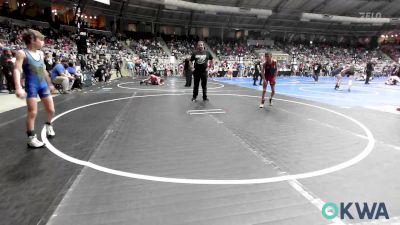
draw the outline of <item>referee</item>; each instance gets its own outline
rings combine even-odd
[[[367,61],[369,62],[366,65],[366,77],[365,84],[369,84],[370,79],[372,75],[373,69],[374,71],[373,63],[371,61]]]
[[[190,61],[194,61],[194,69],[193,73],[194,81],[194,85],[192,101],[195,101],[198,95],[199,84],[201,79],[201,84],[203,91],[203,99],[204,101],[208,101],[207,94],[207,79],[208,75],[207,73],[208,63],[209,59],[211,65],[212,63],[213,58],[209,52],[205,51],[204,45],[204,41],[199,41],[197,44],[197,49],[192,55]]]

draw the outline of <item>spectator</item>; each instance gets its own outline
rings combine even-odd
[[[87,68],[87,64],[85,59],[84,56],[81,56],[80,61],[80,66],[82,71],[85,71]]]
[[[66,69],[68,66],[67,62],[69,62],[65,59],[62,59],[61,62],[59,58],[58,60],[57,58],[56,63],[51,73],[51,79],[54,84],[61,84],[63,89],[63,94],[70,94],[69,89],[70,91],[70,82],[72,82],[72,85],[75,79],[73,76],[69,75]]]
[[[76,88],[80,90],[82,90],[82,79],[80,74],[78,74],[76,68],[73,63],[69,62],[68,64],[68,68],[66,69],[69,74],[75,78],[75,80],[72,85],[71,90],[74,90]]]
[[[98,79],[99,82],[106,81],[106,67],[105,69],[104,65],[99,65],[94,75],[94,77]]]
[[[44,60],[45,65],[46,69],[46,71],[50,73],[50,72],[52,69],[52,62],[48,54],[46,54]]]
[[[365,84],[369,84],[369,81],[372,75],[373,69],[374,71],[373,64],[371,61],[369,61],[366,66],[366,77]]]
[[[123,77],[121,72],[121,68],[120,61],[118,60],[116,60],[115,63],[116,76],[118,77],[118,72],[120,74],[121,78]]]
[[[4,48],[3,51],[3,53],[0,58],[1,68],[1,72],[4,76],[6,79],[7,85],[7,89],[9,92],[9,94],[14,94],[15,92],[15,87],[13,79],[13,75],[12,75],[14,67],[14,63],[12,61],[12,57],[13,59],[12,53],[10,49]],[[3,79],[0,79],[1,82],[3,82]]]

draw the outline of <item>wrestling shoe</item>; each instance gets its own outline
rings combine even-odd
[[[36,135],[32,136],[30,136],[28,137],[28,141],[27,143],[28,147],[33,148],[41,148],[45,146],[46,145],[42,142],[38,140]]]
[[[261,105],[260,103],[259,108],[264,108],[264,104],[265,100],[262,100]]]
[[[55,133],[52,125],[45,124],[46,132],[47,137],[50,137],[51,138],[55,136]]]

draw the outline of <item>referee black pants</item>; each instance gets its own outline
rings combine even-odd
[[[197,98],[198,94],[199,84],[201,79],[201,84],[203,92],[203,99],[207,99],[207,71],[197,71],[195,70],[193,74],[194,80],[193,98]]]
[[[185,76],[186,78],[186,82],[185,87],[190,87],[192,82],[192,72],[190,71],[184,71]]]
[[[314,72],[313,77],[316,82],[318,82],[319,78],[320,73],[319,75],[319,73],[315,73]]]
[[[366,71],[366,77],[365,84],[369,84],[369,81],[372,74],[372,71]]]
[[[253,82],[254,80],[253,85],[257,85],[256,84],[259,76],[260,78],[259,85],[262,85],[262,76],[259,74],[254,74],[253,77]]]

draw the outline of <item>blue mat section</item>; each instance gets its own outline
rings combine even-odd
[[[400,106],[400,86],[393,86],[385,85],[386,78],[376,78],[370,82],[370,85],[365,85],[363,81],[353,81],[353,85],[350,92],[348,93],[347,78],[343,79],[340,92],[335,90],[334,89],[336,78],[332,77],[320,77],[318,83],[315,83],[311,77],[278,77],[277,79],[276,92],[280,94],[316,101],[341,107],[362,107],[377,108],[387,106]],[[253,78],[214,78],[213,80],[228,84],[262,91],[262,86],[253,86]],[[267,91],[270,91],[270,87],[268,87]]]

